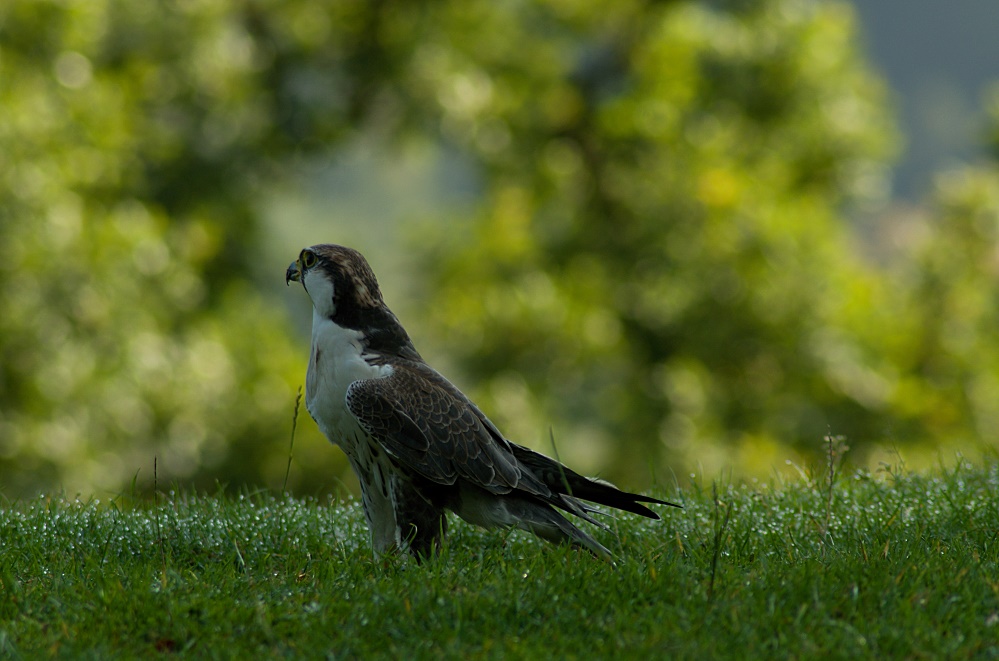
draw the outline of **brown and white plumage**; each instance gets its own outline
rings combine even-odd
[[[305,249],[286,271],[286,281],[300,281],[314,303],[312,346],[306,382],[306,407],[328,439],[343,448],[360,482],[365,514],[371,530],[373,548],[378,552],[407,547],[417,558],[434,551],[447,529],[445,510],[452,510],[468,522],[485,527],[520,527],[552,542],[568,542],[607,559],[611,552],[560,514],[558,509],[599,525],[584,500],[658,519],[658,515],[640,503],[672,504],[649,497],[623,492],[604,482],[586,478],[545,456],[508,441],[487,418],[460,390],[424,362],[396,317],[384,303],[374,274],[361,253],[346,247],[324,244]]]

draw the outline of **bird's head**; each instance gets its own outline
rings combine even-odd
[[[357,250],[333,244],[320,244],[303,249],[296,260],[290,264],[286,271],[286,284],[293,281],[301,283],[311,299],[317,313],[326,318],[349,316],[369,310],[385,307],[375,275],[364,257]]]

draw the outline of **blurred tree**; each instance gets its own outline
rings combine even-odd
[[[206,487],[216,481],[278,484],[284,469],[295,382],[301,382],[300,356],[273,310],[246,281],[256,240],[255,194],[283,157],[329,148],[368,112],[369,87],[386,69],[368,58],[368,11],[362,2],[319,9],[314,2],[188,2],[136,3],[129,0],[13,0],[0,5],[0,210],[0,490],[10,495],[44,488],[122,489],[137,472],[140,485],[151,485],[153,458],[158,456],[160,483],[182,478]],[[304,481],[328,480],[333,460],[304,461]]]
[[[999,426],[999,350],[993,338],[999,324],[999,168],[994,164],[966,166],[938,175],[922,233],[907,260],[896,265],[894,271],[901,297],[893,304],[904,325],[890,334],[870,338],[881,346],[898,375],[892,406],[911,430],[936,447],[949,446],[965,453],[981,444],[995,448],[995,431]]]
[[[160,482],[278,484],[283,473],[293,388],[301,379],[303,349],[292,344],[274,307],[253,287],[260,194],[299,157],[326,156],[355,134],[375,134],[387,142],[415,134],[460,150],[480,171],[485,194],[475,217],[418,227],[434,313],[422,321],[487,409],[519,441],[543,447],[552,421],[563,453],[584,469],[634,474],[736,448],[735,462],[768,468],[785,442],[808,448],[830,430],[863,447],[896,432],[898,442],[974,430],[967,413],[991,393],[989,382],[961,406],[968,380],[955,380],[953,355],[939,352],[965,313],[976,319],[961,358],[969,376],[989,322],[986,299],[971,297],[991,252],[967,262],[961,253],[983,230],[981,185],[950,186],[940,200],[952,257],[941,262],[934,251],[887,277],[864,262],[841,219],[844,206],[878,197],[893,136],[877,81],[868,73],[854,41],[853,15],[845,2],[804,0],[443,2],[268,0],[7,0],[0,10],[0,407],[0,491],[14,495],[50,485],[122,488],[140,468],[139,483],[150,484],[152,456],[160,457]],[[323,444],[298,443],[297,484],[310,489],[325,484],[344,462]],[[960,268],[968,274],[963,290],[949,284]]]
[[[448,29],[450,49],[424,44],[434,58],[447,135],[474,153],[487,168],[488,204],[468,230],[445,237],[433,261],[448,345],[499,418],[536,445],[546,445],[546,420],[552,419],[568,455],[582,442],[592,449],[589,468],[610,467],[610,477],[673,465],[691,465],[713,452],[741,451],[726,461],[768,470],[791,443],[805,452],[831,430],[861,444],[882,438],[892,389],[857,332],[847,332],[844,316],[876,314],[877,275],[860,260],[840,217],[842,207],[878,193],[893,136],[879,85],[867,71],[856,47],[852,12],[843,2],[760,1],[636,3],[548,2],[530,8],[476,2]]]

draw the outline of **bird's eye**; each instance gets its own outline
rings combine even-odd
[[[316,254],[310,251],[306,250],[301,253],[301,263],[303,267],[307,269],[312,267],[316,264],[318,260]]]

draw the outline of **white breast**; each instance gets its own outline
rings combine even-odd
[[[400,545],[402,541],[396,520],[392,479],[393,469],[385,452],[373,452],[372,442],[347,408],[346,391],[352,383],[359,380],[388,377],[392,372],[392,367],[371,365],[364,358],[360,332],[341,327],[314,311],[311,353],[306,382],[306,405],[309,412],[327,438],[344,450],[361,485],[363,507],[369,525],[374,551],[381,553]]]
[[[306,405],[309,412],[327,438],[332,442],[339,445],[351,456],[358,435],[363,433],[346,405],[346,391],[351,384],[358,380],[388,377],[392,372],[392,367],[373,365],[367,362],[363,355],[362,334],[358,331],[340,327],[329,319],[313,312],[312,346],[306,381]]]

